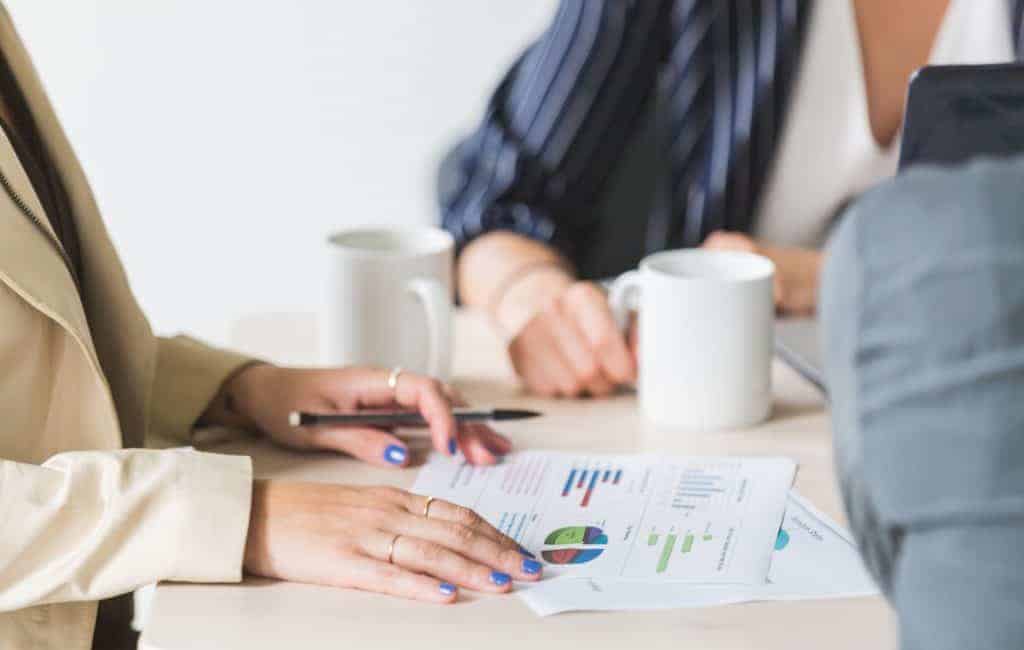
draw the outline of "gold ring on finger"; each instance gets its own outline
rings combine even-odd
[[[396,534],[391,540],[387,550],[387,561],[389,564],[393,564],[393,557],[396,543],[400,535]]]
[[[400,366],[395,366],[390,372],[387,378],[387,385],[393,394],[397,394],[397,384],[400,376],[403,372],[403,368]]]
[[[432,496],[427,496],[423,509],[423,518],[429,518],[429,512],[432,502],[436,499]]]

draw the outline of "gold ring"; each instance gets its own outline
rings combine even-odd
[[[393,564],[393,556],[396,543],[400,535],[396,534],[392,539],[388,547],[387,554],[387,561],[389,564]]]
[[[404,369],[400,366],[395,366],[390,372],[387,378],[387,386],[393,393],[397,394],[397,386],[398,380]]]
[[[435,499],[433,496],[427,496],[424,506],[423,511],[423,517],[428,519],[429,515],[429,510],[432,503]]]

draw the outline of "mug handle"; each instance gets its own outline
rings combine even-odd
[[[639,271],[634,270],[625,273],[616,278],[609,289],[609,302],[613,316],[619,329],[625,333],[628,329],[630,312],[637,310],[638,306],[637,296],[641,288],[641,275]]]
[[[433,278],[415,278],[407,285],[407,292],[413,295],[423,307],[426,317],[429,345],[427,373],[431,376],[444,380],[448,379],[448,367],[451,351],[452,306],[449,293],[441,282]]]

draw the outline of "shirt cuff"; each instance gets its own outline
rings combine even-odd
[[[178,551],[170,580],[189,582],[239,582],[242,577],[243,562],[249,524],[253,477],[251,457],[206,453],[182,450],[178,452],[187,456],[183,460],[177,484],[181,515],[177,547]]]

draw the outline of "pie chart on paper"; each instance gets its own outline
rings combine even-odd
[[[575,565],[584,564],[594,560],[604,552],[608,542],[608,537],[601,528],[590,526],[573,526],[560,528],[550,533],[545,539],[545,547],[542,551],[542,557],[548,563],[558,565]]]

